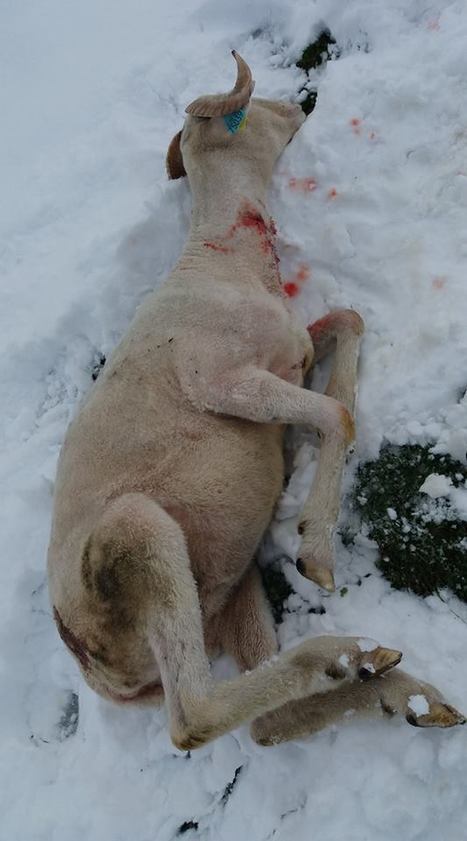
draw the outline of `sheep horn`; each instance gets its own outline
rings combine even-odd
[[[253,80],[250,68],[241,56],[233,49],[232,54],[237,64],[237,79],[234,87],[229,93],[221,94],[208,95],[200,97],[187,106],[186,112],[192,116],[205,117],[223,116],[234,112],[246,106],[250,100],[255,84]]]

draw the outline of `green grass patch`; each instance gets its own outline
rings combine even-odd
[[[304,49],[302,55],[296,63],[297,67],[301,68],[307,72],[320,66],[327,61],[329,57],[335,50],[336,41],[327,28],[319,34],[317,38]]]
[[[409,589],[424,596],[437,592],[441,588],[449,588],[460,598],[467,602],[467,522],[463,520],[446,495],[433,499],[425,493],[420,493],[420,487],[432,473],[447,477],[453,488],[465,487],[467,480],[466,466],[446,455],[435,455],[428,446],[408,445],[399,447],[388,446],[383,449],[378,459],[364,464],[359,468],[354,493],[354,503],[368,529],[369,537],[378,543],[380,555],[378,565],[387,579],[398,589]]]
[[[306,72],[308,78],[310,70],[316,69],[327,62],[330,57],[338,58],[339,52],[335,40],[328,29],[321,31],[317,38],[304,49],[302,54],[295,65]],[[301,92],[306,91],[306,96],[300,103],[303,111],[308,116],[313,110],[316,104],[317,96],[317,89],[308,87],[306,84]]]

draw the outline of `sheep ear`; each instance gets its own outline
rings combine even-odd
[[[169,179],[178,179],[186,175],[186,171],[184,165],[180,145],[182,131],[179,131],[173,138],[168,148],[166,159],[166,166]]]

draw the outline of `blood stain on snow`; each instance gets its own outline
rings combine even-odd
[[[305,263],[301,263],[292,276],[283,283],[283,290],[286,295],[291,298],[296,297],[301,290],[304,283],[310,278],[311,274],[310,268]]]
[[[440,30],[440,26],[439,17],[435,17],[430,19],[429,19],[426,24],[426,28],[430,31],[438,31]]]
[[[338,193],[336,188],[334,187],[333,187],[328,191],[327,195],[329,199],[333,199],[337,197]]]
[[[310,278],[311,272],[309,268],[306,264],[302,263],[299,267],[297,271],[296,278],[299,283],[303,283]]]
[[[294,177],[290,177],[288,182],[290,189],[300,192],[307,193],[312,192],[317,188],[317,183],[315,179],[311,177],[298,178]]]
[[[361,127],[362,123],[361,119],[355,117],[350,119],[349,123],[352,128],[353,133],[357,135],[361,134]]]
[[[433,289],[440,290],[444,288],[446,284],[447,278],[444,276],[436,276],[432,281],[432,285]]]
[[[288,297],[294,297],[298,294],[300,290],[298,286],[295,282],[291,281],[286,281],[283,285],[283,289],[285,293]]]

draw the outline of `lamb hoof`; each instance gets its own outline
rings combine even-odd
[[[446,728],[466,724],[466,719],[463,715],[450,705],[439,702],[430,703],[428,713],[420,714],[417,715],[414,711],[410,711],[406,716],[406,720],[410,725],[418,727],[435,727]]]
[[[376,649],[368,653],[359,669],[358,675],[361,680],[368,680],[372,678],[380,676],[400,663],[402,656],[402,652],[378,646]]]
[[[299,573],[308,579],[313,581],[328,592],[335,592],[335,583],[333,574],[331,570],[325,567],[318,566],[314,564],[305,564],[302,558],[299,558],[296,563],[296,566]]]

